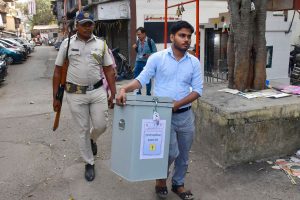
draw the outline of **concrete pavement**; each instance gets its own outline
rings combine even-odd
[[[71,199],[80,200],[149,200],[157,199],[154,192],[154,181],[130,183],[122,179],[110,171],[111,123],[106,133],[99,138],[98,144],[99,152],[96,162],[96,179],[90,183],[86,182],[84,178],[84,164],[81,160],[77,143],[77,135],[74,130],[72,120],[66,102],[64,104],[59,128],[55,133],[51,129],[54,117],[52,109],[51,79],[56,52],[53,47],[46,47],[42,46],[36,48],[30,59],[24,64],[10,66],[6,83],[0,87],[0,189],[0,200],[67,200]],[[265,162],[257,162],[244,164],[224,170],[216,166],[209,160],[208,156],[203,154],[198,144],[194,143],[191,153],[191,158],[189,172],[186,179],[186,187],[192,190],[197,200],[280,200],[293,200],[300,199],[299,186],[292,184],[283,172],[274,170]],[[175,200],[180,199],[170,191],[168,200]],[[124,83],[118,81],[118,87]],[[110,120],[112,115],[110,110]]]

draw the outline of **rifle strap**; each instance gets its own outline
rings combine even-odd
[[[103,55],[102,53],[103,57],[103,62],[104,60],[104,56],[106,52],[106,40],[104,40]]]
[[[68,41],[66,53],[66,59],[68,59],[68,53],[70,44],[71,34],[72,30],[71,32],[71,28],[70,27],[68,37]]]

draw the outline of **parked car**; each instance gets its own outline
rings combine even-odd
[[[30,43],[26,40],[22,38],[9,38],[20,43],[21,44],[27,49],[28,53],[29,54],[34,51],[34,45]]]
[[[7,64],[5,60],[6,55],[4,54],[0,56],[0,82],[6,81],[5,80],[6,75],[7,77]]]
[[[6,41],[2,39],[0,39],[0,43],[2,43],[5,47],[6,48],[10,48],[8,49],[14,50],[21,53],[22,55],[22,59],[25,60],[27,59],[27,53],[24,47],[19,45],[17,45],[8,41]]]
[[[1,42],[0,44],[0,55],[6,54],[4,55],[6,55],[5,59],[7,63],[7,64],[16,63],[22,63],[23,59],[23,57],[22,53],[21,53],[16,50],[12,48],[6,48]]]
[[[28,55],[30,50],[28,49],[30,48],[25,45],[21,44],[18,42],[10,38],[3,38],[0,40],[2,40],[16,47],[18,47],[23,50],[24,50],[25,54],[24,52],[24,55],[26,59]]]
[[[30,40],[29,43],[33,45],[35,48],[36,45],[34,41],[32,40]]]

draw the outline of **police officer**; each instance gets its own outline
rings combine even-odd
[[[71,112],[76,124],[78,125],[77,130],[79,134],[79,144],[81,153],[83,158],[86,163],[85,168],[85,177],[87,181],[91,181],[95,179],[94,157],[97,153],[96,139],[106,130],[108,118],[108,107],[113,108],[113,101],[116,91],[114,71],[112,66],[113,62],[108,52],[108,48],[105,42],[93,35],[94,24],[93,17],[90,13],[81,11],[76,17],[75,21],[76,25],[77,33],[70,38],[68,53],[69,64],[68,68],[66,84],[66,98]],[[53,107],[56,112],[61,105],[60,102],[55,98],[61,78],[61,67],[65,59],[68,45],[68,38],[62,43],[56,59],[53,80]],[[112,94],[108,98],[106,91],[102,85],[103,74],[100,73],[102,68]]]

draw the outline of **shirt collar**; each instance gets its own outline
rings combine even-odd
[[[96,38],[96,37],[93,33],[90,38],[91,39],[89,39],[85,42],[90,42],[92,40]],[[76,39],[81,40],[78,36],[76,32],[75,36],[76,34],[75,38],[76,36]]]
[[[171,46],[167,48],[167,51],[169,55],[175,59],[175,57]],[[181,59],[181,60],[186,58],[190,58],[192,56],[186,51],[184,55]]]
[[[147,35],[144,40],[144,42],[148,40],[148,39]],[[141,39],[140,42],[142,42]]]

